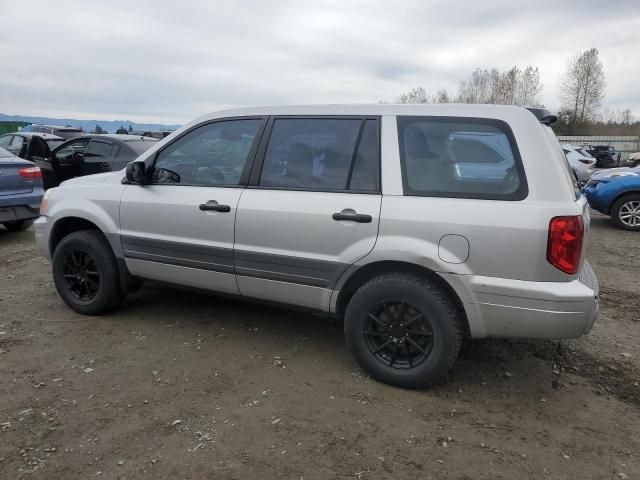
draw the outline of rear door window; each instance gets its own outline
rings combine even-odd
[[[520,200],[526,197],[528,191],[524,171],[513,135],[507,124],[499,120],[449,117],[398,117],[398,128],[404,195],[470,198],[508,200]]]
[[[84,156],[86,162],[103,162],[107,160],[112,154],[113,147],[113,143],[109,142],[102,141],[92,140],[89,144],[88,148]]]
[[[264,159],[259,185],[267,188],[298,189],[314,191],[345,191],[349,190],[370,192],[379,190],[379,138],[376,118],[368,120],[358,118],[279,118],[274,121]]]

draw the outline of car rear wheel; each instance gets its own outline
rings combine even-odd
[[[459,353],[464,330],[461,315],[453,301],[442,291],[426,279],[408,274],[390,273],[375,278],[363,285],[351,298],[345,314],[345,335],[347,343],[360,366],[372,377],[385,383],[405,388],[425,388],[442,380],[453,365]]]
[[[20,221],[7,222],[3,224],[5,228],[11,232],[16,232],[24,230],[31,226],[33,222],[32,220],[26,221],[28,220],[18,220]]]
[[[615,225],[620,228],[632,231],[640,231],[640,194],[632,194],[621,197],[613,205],[611,211],[611,217]]]
[[[62,239],[53,254],[52,265],[54,282],[58,292],[67,305],[75,311],[82,314],[95,315],[103,313],[116,307],[122,302],[123,296],[120,286],[116,260],[111,249],[103,235],[99,232],[90,230],[73,232]]]

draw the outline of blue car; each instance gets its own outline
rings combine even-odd
[[[585,187],[583,191],[591,207],[600,212],[611,216],[613,223],[620,228],[633,231],[640,231],[640,169],[621,168],[603,172],[593,175]]]
[[[0,147],[0,224],[10,231],[20,231],[30,226],[33,220],[39,216],[40,203],[44,193],[42,182],[41,170],[31,162],[20,158]]]

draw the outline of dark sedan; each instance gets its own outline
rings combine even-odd
[[[36,159],[35,163],[42,171],[45,189],[56,187],[62,182],[71,178],[122,169],[130,162],[156,143],[156,139],[131,135],[111,134],[91,134],[80,136],[67,141],[55,148],[49,157],[44,159]]]

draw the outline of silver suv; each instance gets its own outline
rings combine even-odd
[[[75,312],[97,315],[117,306],[140,279],[150,279],[232,295],[299,306],[344,318],[346,340],[360,366],[378,380],[403,387],[425,387],[441,379],[453,365],[464,337],[575,338],[589,332],[598,314],[597,278],[584,258],[585,236],[590,224],[587,202],[576,188],[562,149],[548,125],[554,118],[546,113],[517,107],[478,105],[335,105],[239,109],[203,116],[160,141],[122,171],[77,178],[47,192],[36,227],[37,245],[52,262],[53,277],[60,296]]]

